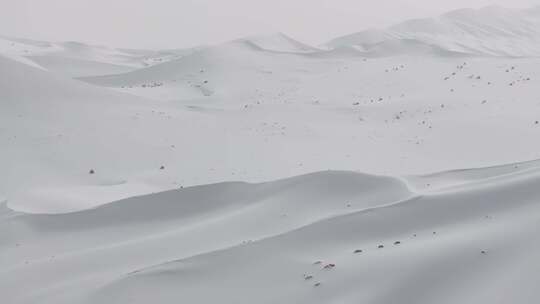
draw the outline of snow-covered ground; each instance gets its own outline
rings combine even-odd
[[[156,51],[116,49],[73,42],[42,42],[0,37],[0,254],[0,299],[8,303],[378,303],[527,303],[539,301],[540,242],[536,241],[540,216],[540,140],[540,9],[516,10],[491,7],[478,10],[457,10],[432,19],[407,21],[387,29],[373,29],[333,40],[322,46],[309,46],[282,34],[261,35],[200,48]]]

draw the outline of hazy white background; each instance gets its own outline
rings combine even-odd
[[[174,47],[185,47],[208,43],[214,43],[263,32],[284,32],[300,40],[314,44],[321,43],[331,38],[370,27],[380,27],[411,18],[431,16],[456,8],[496,5],[508,7],[528,7],[540,4],[540,0],[361,0],[0,0],[0,35],[14,36],[48,40],[76,40],[122,47],[159,48]]]

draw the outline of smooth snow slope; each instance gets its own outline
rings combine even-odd
[[[538,166],[520,170],[520,165],[509,165],[505,175],[498,175],[499,169],[476,169],[485,176],[471,183],[465,182],[457,187],[443,187],[431,192],[411,192],[402,180],[349,172],[327,171],[262,184],[226,183],[188,188],[124,200],[86,211],[57,215],[31,215],[14,212],[4,207],[0,214],[1,251],[0,292],[7,303],[179,303],[396,303],[532,303],[540,298],[537,288],[540,266],[536,258],[540,249],[537,239],[540,195],[537,185],[540,179]],[[437,179],[441,181],[446,173],[440,173]]]
[[[155,184],[151,180],[159,180],[159,168],[168,155],[174,154],[174,149],[167,141],[167,137],[181,138],[171,125],[171,119],[191,121],[185,131],[206,124],[203,116],[193,112],[169,111],[167,115],[155,111],[150,102],[143,99],[93,86],[40,70],[12,60],[0,57],[0,89],[2,93],[0,119],[1,156],[0,165],[4,170],[0,185],[1,196],[9,199],[9,204],[20,210],[39,212],[51,212],[82,209],[134,195],[172,188],[168,181]],[[200,135],[206,131],[200,127]],[[190,119],[198,116],[202,119]],[[95,174],[88,174],[93,169]]]

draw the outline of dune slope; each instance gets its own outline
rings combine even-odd
[[[128,199],[85,211],[54,215],[22,214],[3,208],[0,223],[3,239],[1,260],[10,263],[1,265],[2,295],[11,303],[82,303],[124,303],[156,301],[160,303],[210,303],[218,301],[224,303],[355,303],[359,301],[415,303],[489,303],[500,298],[519,303],[529,303],[540,296],[535,288],[540,264],[533,259],[540,249],[540,243],[535,241],[539,210],[537,184],[540,178],[540,171],[535,167],[498,175],[498,168],[476,169],[491,177],[431,192],[412,192],[403,180],[348,172],[321,172],[262,184],[226,183],[182,189]],[[16,291],[22,281],[27,287],[26,291]]]

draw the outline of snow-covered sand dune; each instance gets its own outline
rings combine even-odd
[[[167,180],[165,188],[163,183],[154,185],[150,180],[159,173],[166,154],[174,154],[174,147],[165,138],[172,136],[178,137],[173,119],[184,120],[190,125],[183,130],[188,134],[192,128],[208,124],[208,118],[198,113],[173,109],[165,113],[157,110],[149,101],[138,97],[100,88],[44,71],[0,56],[1,75],[0,80],[1,101],[0,124],[2,147],[0,163],[5,173],[1,178],[0,191],[16,209],[36,212],[56,210],[75,210],[82,209],[130,196],[178,187]],[[198,129],[201,135],[214,128],[210,127]],[[201,138],[193,149],[201,147],[205,139]],[[152,162],[143,161],[140,157],[148,160],[154,158]],[[96,174],[89,174],[91,170]]]
[[[540,42],[538,9],[514,10],[492,7],[478,10],[458,10],[433,19],[408,21],[385,30],[371,30],[337,39],[322,48],[311,47],[282,34],[254,36],[210,46],[181,50],[127,50],[69,42],[46,42],[0,37],[0,290],[0,302],[11,303],[433,303],[538,303],[538,243],[540,162]]]
[[[327,171],[261,184],[225,183],[181,189],[123,200],[85,211],[54,215],[23,214],[3,208],[0,221],[2,240],[1,278],[3,299],[13,303],[142,303],[150,301],[161,303],[214,303],[351,303],[361,301],[373,303],[485,303],[500,302],[527,303],[538,298],[537,287],[540,265],[535,258],[540,247],[536,237],[540,211],[538,185],[540,174],[538,167],[520,169],[519,165],[508,165],[510,172],[500,175],[500,168],[477,169],[477,174],[490,177],[463,183],[457,187],[439,187],[437,191],[415,191],[407,187],[407,180],[349,172]],[[439,182],[448,174],[454,181],[461,174],[450,172],[436,174]],[[423,183],[431,183],[430,177],[423,177]]]
[[[496,6],[492,6],[479,9],[461,9],[444,14],[436,18],[416,19],[407,21],[385,29],[371,29],[337,38],[327,43],[327,47],[336,48],[353,46],[370,56],[383,56],[415,52],[420,53],[434,52],[460,55],[495,56],[511,57],[530,56],[538,57],[540,53],[540,7],[528,9],[509,9]]]
[[[539,131],[540,61],[535,58],[469,58],[411,54],[371,59],[332,51],[296,52],[275,51],[290,42],[281,35],[267,36],[253,37],[201,49],[166,62],[126,73],[82,78],[83,82],[68,75],[36,68],[8,58],[1,58],[2,111],[0,125],[4,156],[0,162],[9,173],[0,186],[0,196],[5,197],[12,208],[29,212],[52,212],[83,209],[126,197],[185,186],[233,180],[264,181],[328,169],[357,170],[378,174],[401,175],[486,166],[540,158]],[[252,46],[255,42],[269,49]]]

